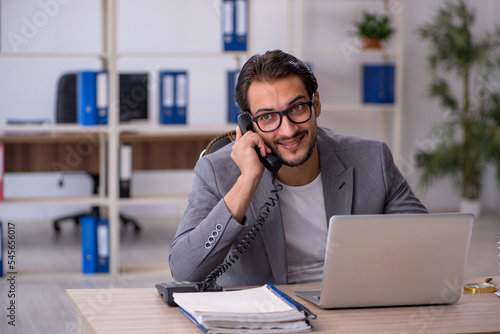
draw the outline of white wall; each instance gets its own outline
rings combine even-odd
[[[142,0],[119,0],[118,49],[125,52],[198,51],[216,52],[221,49],[220,18],[220,0]],[[101,43],[100,31],[100,0],[1,0],[1,52],[99,52]],[[57,78],[62,72],[99,68],[100,64],[96,58],[4,58],[0,59],[0,124],[8,118],[46,118],[54,122],[55,96]],[[421,0],[417,1],[406,0],[404,10],[404,105],[402,159],[413,163],[413,153],[428,141],[428,135],[432,124],[444,116],[437,104],[426,97],[425,90],[429,79],[426,63],[426,46],[416,38],[415,30],[417,26],[429,20],[434,12],[444,1]],[[177,58],[161,57],[130,57],[119,60],[118,67],[120,71],[146,71],[154,73],[159,69],[182,67],[189,70],[191,81],[188,123],[223,123],[225,119],[225,70],[238,67],[232,57],[210,58],[188,57]],[[318,48],[338,50],[340,43],[358,43],[346,32],[351,30],[351,22],[360,17],[362,9],[378,10],[382,8],[374,1],[319,1],[305,1],[304,22],[304,45],[309,49]],[[303,59],[311,63],[320,83],[320,93],[323,102],[355,102],[359,100],[360,66],[363,62],[378,60],[359,58],[347,59],[338,51],[327,58],[306,54]],[[287,49],[285,0],[255,0],[254,33],[251,37],[254,52],[260,53],[270,49]],[[22,175],[6,175],[5,196],[33,196],[35,188],[38,195],[86,195],[90,188],[90,181],[85,174],[76,174],[66,178],[64,188],[57,188],[57,176],[50,174],[30,175],[29,180]],[[381,130],[386,121],[378,115],[366,114],[324,114],[320,117],[320,124],[338,131],[376,138],[383,138]],[[418,170],[409,167],[404,173],[422,201],[433,211],[454,210],[459,206],[456,192],[445,180],[424,193],[418,186]],[[193,173],[143,173],[135,173],[133,191],[163,192],[176,189],[189,190]],[[500,9],[500,2],[493,0],[466,1],[478,9],[477,31],[484,32],[500,22],[495,15]],[[71,213],[75,208],[0,208],[0,216],[49,218],[62,213]],[[482,203],[490,208],[496,208],[500,194],[489,172]],[[150,89],[152,114],[157,115],[157,92],[154,85]],[[134,208],[133,210],[162,213],[166,208]]]

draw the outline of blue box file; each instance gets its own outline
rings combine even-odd
[[[77,74],[77,115],[78,123],[82,125],[95,125],[97,120],[96,91],[96,72],[88,71],[84,71]]]
[[[160,71],[160,118],[159,120],[160,124],[187,124],[188,100],[188,91],[189,87],[188,80],[188,75],[187,71]]]
[[[81,217],[80,223],[81,227],[81,235],[82,257],[82,272],[85,274],[92,274],[97,272],[97,234],[96,232],[97,218],[89,216]]]
[[[109,98],[108,87],[108,75],[106,71],[82,71],[77,73],[77,119],[79,124],[84,125],[106,125],[108,122],[108,102]]]
[[[394,65],[363,65],[363,103],[374,103],[389,104],[394,103],[395,89],[394,85],[395,71]]]
[[[223,0],[222,19],[223,41],[223,47],[224,51],[247,51],[248,20],[248,4],[247,0]]]

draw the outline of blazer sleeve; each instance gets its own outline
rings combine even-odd
[[[381,160],[383,175],[383,180],[386,192],[386,198],[384,206],[384,213],[389,214],[401,213],[405,214],[412,213],[428,213],[426,208],[414,194],[409,185],[395,164],[390,150],[386,144],[382,142]]]
[[[205,279],[207,275],[223,262],[233,243],[246,227],[246,223],[241,224],[234,220],[223,199],[227,189],[221,189],[217,177],[214,167],[209,159],[201,158],[194,169],[195,175],[192,189],[188,198],[188,204],[175,236],[169,247],[168,256],[171,272],[175,280],[200,281]]]

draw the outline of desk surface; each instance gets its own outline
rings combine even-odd
[[[311,321],[314,333],[481,333],[500,333],[500,298],[494,294],[473,294],[463,293],[458,303],[451,305],[446,305],[352,309],[323,310],[307,302],[303,303],[319,317]],[[182,333],[203,333],[174,307],[170,307],[164,303],[153,287],[143,289],[82,289],[66,290],[66,296],[77,313],[79,333]],[[292,285],[278,287],[291,296],[295,290],[317,290],[319,285]],[[500,277],[496,277],[494,281],[499,282]]]

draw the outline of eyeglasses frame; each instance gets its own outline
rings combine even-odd
[[[282,111],[276,111],[270,112],[262,115],[254,116],[256,117],[251,116],[250,112],[247,112],[251,117],[254,123],[255,122],[256,123],[258,128],[263,132],[271,132],[275,131],[281,126],[282,122],[283,116],[287,117],[289,121],[295,124],[301,124],[306,122],[310,120],[312,116],[312,107],[315,101],[315,94],[313,93],[311,101],[296,104]],[[274,129],[272,130],[262,130],[258,122],[257,123],[257,119],[267,114],[272,114],[270,113],[279,114],[280,118],[278,126]],[[310,110],[310,114],[308,119],[300,122],[296,122],[291,119],[288,115],[288,112],[299,105],[304,105],[304,104],[309,106]]]

